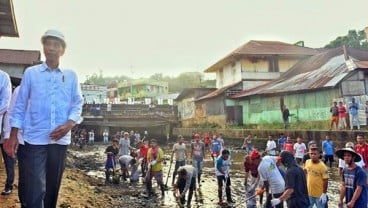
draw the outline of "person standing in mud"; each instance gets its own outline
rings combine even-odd
[[[217,178],[218,190],[218,196],[219,200],[218,204],[221,205],[225,205],[224,201],[223,200],[223,186],[225,186],[226,197],[228,203],[234,203],[236,202],[232,199],[231,192],[231,181],[229,173],[230,173],[230,168],[231,162],[229,158],[230,154],[229,150],[226,149],[222,150],[221,155],[216,159],[215,168],[215,173]]]
[[[162,149],[157,145],[157,141],[155,139],[151,139],[151,146],[148,151],[147,154],[147,159],[149,166],[148,171],[145,178],[146,184],[146,193],[143,195],[146,197],[150,197],[154,195],[154,193],[152,189],[152,180],[153,176],[156,179],[157,183],[161,190],[161,193],[162,199],[165,195],[165,191],[163,181],[163,174],[162,170],[163,166],[162,163],[164,159],[164,153]]]
[[[215,159],[217,159],[217,158],[221,153],[222,149],[222,145],[220,139],[219,141],[217,135],[213,135],[213,138],[211,142],[211,155],[214,165],[215,163]]]
[[[172,185],[174,185],[176,174],[177,176],[177,171],[179,167],[183,166],[186,164],[186,160],[187,156],[186,146],[184,142],[184,138],[181,134],[180,136],[179,134],[177,142],[173,145],[171,161],[172,162],[174,154],[175,156],[175,166],[172,179]]]
[[[248,198],[255,195],[256,191],[255,191],[259,180],[258,179],[258,166],[254,164],[253,163],[249,154],[244,157],[243,165],[244,171],[245,172],[244,177],[244,186],[246,193],[246,198]],[[256,198],[255,196],[254,198],[250,198],[247,202],[247,208],[256,208],[256,203],[257,205]],[[250,184],[248,184],[248,180],[250,174],[251,176]],[[262,195],[260,193],[260,198],[263,198],[263,192]],[[263,200],[260,199],[260,204],[262,205],[261,201],[262,202]]]
[[[73,70],[60,68],[60,57],[64,54],[66,46],[64,35],[60,32],[56,30],[49,30],[42,36],[41,40],[46,61],[41,64],[29,67],[25,71],[23,76],[15,106],[10,118],[10,126],[12,127],[9,139],[5,146],[6,153],[13,158],[17,152],[19,164],[19,197],[22,207],[44,207],[51,208],[56,207],[59,190],[65,165],[65,161],[67,153],[67,147],[71,141],[71,130],[81,119],[83,100],[79,82],[76,74]],[[24,145],[19,145],[17,134],[19,129],[23,129]]]
[[[110,181],[110,175],[111,177],[114,173],[115,175],[116,159],[117,158],[119,151],[118,141],[119,140],[115,139],[112,141],[112,145],[108,146],[105,151],[105,153],[107,157],[105,164],[105,183],[109,183]]]
[[[122,138],[120,138],[119,145],[119,155],[121,156],[125,155],[129,155],[129,152],[132,148],[130,144],[130,140],[128,131],[123,133],[124,137]]]
[[[319,159],[320,155],[318,148],[312,148],[309,150],[310,158],[312,159],[307,160],[304,166],[305,171],[307,176],[307,186],[309,198],[310,203],[309,208],[313,208],[314,204],[318,208],[324,208],[327,202],[327,195],[328,181],[329,177],[328,170],[325,164]]]
[[[342,207],[344,198],[345,198],[345,203],[348,208],[367,208],[367,187],[366,183],[367,179],[367,176],[363,169],[356,165],[356,162],[360,162],[361,158],[353,149],[349,148],[343,148],[335,152],[338,157],[339,158],[344,160],[347,166],[347,167],[343,169],[342,174],[342,181],[340,190],[339,207]]]
[[[144,144],[146,143],[142,141],[139,141],[138,144],[139,151],[138,160],[142,161],[141,162],[141,169],[142,177],[145,177],[146,175],[147,170],[148,166],[147,159],[147,153],[149,148],[148,145]]]
[[[334,155],[335,149],[334,142],[331,140],[330,135],[326,135],[325,139],[322,143],[322,149],[324,157],[324,162],[327,166],[327,162],[329,162],[329,167],[332,168],[332,164],[334,160]]]
[[[260,184],[262,184],[261,189],[263,191],[258,191],[258,193],[262,193],[265,189],[267,198],[266,201],[265,208],[269,208],[273,207],[278,208],[283,208],[283,202],[275,206],[271,206],[271,199],[279,197],[284,193],[285,182],[283,177],[276,164],[279,158],[272,156],[266,156],[262,158],[261,157],[257,150],[251,152],[250,156],[252,163],[258,167],[258,171],[260,178]]]
[[[191,145],[191,153],[192,163],[193,167],[195,167],[197,171],[198,185],[201,186],[201,176],[204,163],[205,155],[205,147],[204,143],[200,140],[200,136],[198,133],[194,135],[195,140]]]
[[[196,186],[196,180],[197,170],[194,166],[187,165],[180,167],[178,170],[178,178],[175,184],[174,185],[174,194],[178,189],[180,193],[175,196],[180,200],[180,204],[182,207],[185,203],[185,196],[187,191],[189,190],[189,192],[187,200],[187,207],[190,208],[191,206],[191,202],[194,190],[195,190]]]
[[[103,133],[103,144],[107,144],[108,142],[109,133],[107,129],[105,129]]]
[[[304,208],[309,206],[309,199],[307,187],[306,176],[302,168],[297,165],[292,153],[287,151],[283,151],[280,155],[281,159],[281,163],[287,168],[285,179],[285,191],[280,197],[271,199],[271,206],[275,206],[281,203],[286,200],[287,204],[287,207],[292,208]]]

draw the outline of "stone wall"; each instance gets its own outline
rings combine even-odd
[[[244,138],[249,134],[256,135],[258,141],[254,141],[261,145],[265,144],[269,135],[273,135],[276,141],[279,137],[280,132],[286,135],[290,135],[294,140],[297,136],[301,136],[303,138],[303,142],[307,143],[309,141],[313,139],[319,144],[324,140],[326,135],[330,134],[332,139],[337,147],[344,147],[346,142],[350,141],[356,143],[356,134],[361,133],[367,137],[368,131],[355,131],[357,130],[352,131],[348,130],[344,131],[330,131],[296,130],[285,130],[281,129],[277,130],[262,130],[240,129],[209,129],[187,128],[173,128],[173,136],[182,135],[186,138],[191,138],[193,133],[198,133],[203,134],[207,132],[211,134],[216,134],[223,133],[225,140],[228,139],[235,145],[242,143]]]

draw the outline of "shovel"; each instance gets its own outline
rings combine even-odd
[[[167,192],[168,189],[168,186],[167,185],[170,174],[173,161],[173,152],[171,155],[170,165],[169,166],[169,170],[167,175],[166,180],[164,187],[164,188]]]

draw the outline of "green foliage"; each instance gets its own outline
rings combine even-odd
[[[347,35],[338,37],[325,46],[325,48],[333,48],[338,47],[344,45],[356,48],[364,49],[368,49],[368,43],[365,36],[364,30],[357,31],[355,30],[349,30]]]
[[[290,123],[290,125],[289,129],[294,129],[313,130],[324,130],[329,129],[329,121],[316,121],[312,122],[296,122]],[[285,128],[283,123],[278,123],[274,122],[276,123],[272,123],[258,124],[259,125],[253,124],[247,124],[240,126],[236,125],[231,125],[227,126],[227,128],[232,129],[256,129],[260,130],[265,129],[281,129]]]

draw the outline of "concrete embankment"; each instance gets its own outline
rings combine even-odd
[[[241,144],[246,136],[250,134],[255,135],[257,139],[254,139],[253,142],[258,143],[263,146],[266,142],[269,135],[273,135],[274,140],[278,139],[280,134],[283,133],[286,135],[290,135],[294,140],[296,137],[301,136],[304,142],[314,140],[318,143],[321,143],[325,138],[325,136],[329,134],[337,147],[343,147],[347,141],[351,141],[356,143],[356,135],[361,133],[367,137],[368,131],[366,130],[345,130],[339,131],[317,130],[308,130],[286,129],[288,130],[280,129],[266,129],[262,130],[248,129],[211,129],[189,128],[173,128],[173,136],[182,135],[190,139],[193,133],[198,133],[203,134],[208,132],[212,135],[213,134],[218,134],[222,133],[225,139],[231,139],[232,142],[236,144],[238,143]]]

